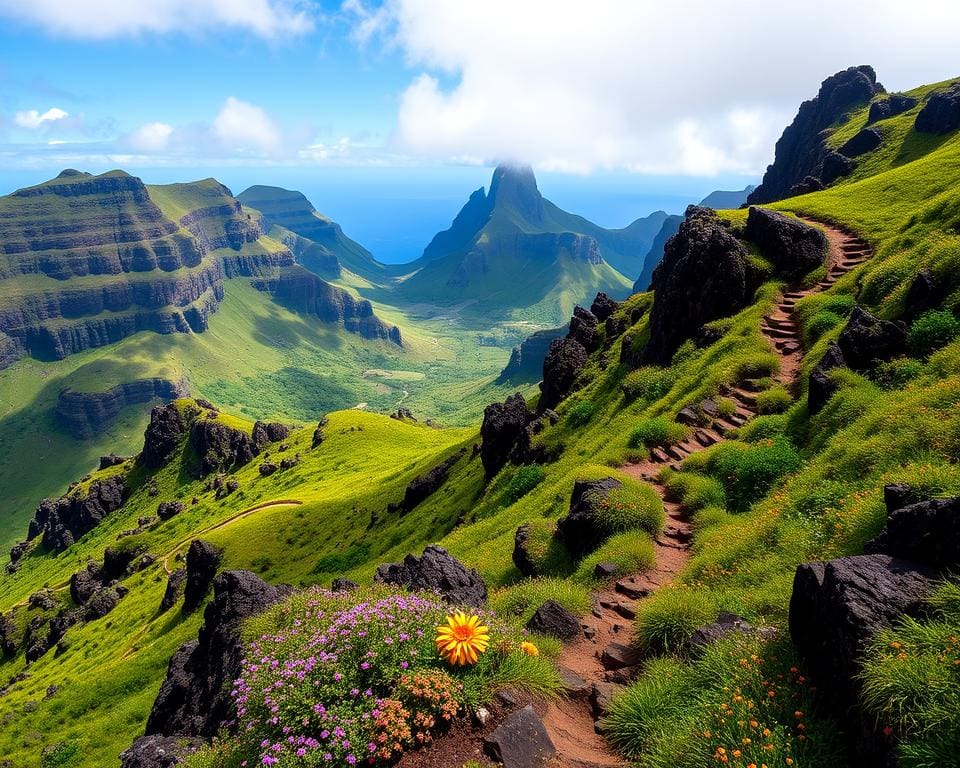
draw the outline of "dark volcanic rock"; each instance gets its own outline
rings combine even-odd
[[[532,632],[553,637],[567,641],[574,639],[580,635],[581,629],[579,618],[567,610],[553,599],[547,601],[538,608],[526,625],[526,629]]]
[[[882,141],[882,136],[877,130],[870,128],[864,128],[854,136],[842,145],[839,149],[840,154],[850,158],[854,158],[872,151],[881,145]]]
[[[531,527],[529,523],[523,523],[517,529],[515,535],[515,542],[512,557],[513,562],[519,571],[525,576],[530,577],[538,575],[536,564],[531,557],[528,551],[529,538]]]
[[[565,338],[552,340],[543,368],[543,379],[540,384],[541,394],[538,404],[538,412],[555,408],[572,389],[580,373],[586,364],[588,356],[587,349],[577,340],[569,336]]]
[[[196,419],[190,431],[190,443],[200,460],[200,470],[201,476],[216,472],[242,467],[259,454],[260,450],[251,437],[244,432],[228,426],[215,419]]]
[[[257,421],[254,425],[252,432],[252,439],[255,445],[261,449],[269,443],[279,442],[286,439],[289,435],[291,431],[289,427],[281,423],[272,422],[272,423]]]
[[[853,161],[838,152],[827,152],[823,158],[821,165],[820,178],[824,185],[828,186],[839,179],[850,174],[855,167]]]
[[[619,303],[608,296],[604,292],[599,292],[596,296],[590,307],[590,311],[600,323],[604,323],[619,307]]]
[[[482,607],[487,601],[487,588],[481,576],[474,569],[469,569],[439,546],[431,545],[426,547],[421,557],[408,554],[401,563],[379,565],[374,578],[375,582],[398,586],[415,591],[430,591],[440,593],[444,600],[453,606]]]
[[[146,727],[146,735],[177,735],[213,737],[223,722],[232,719],[232,702],[229,685],[239,676],[244,649],[241,636],[242,621],[262,612],[292,592],[289,587],[279,587],[268,584],[249,571],[225,571],[214,579],[214,598],[206,607],[198,639],[184,644],[171,658],[165,679],[154,703]]]
[[[896,557],[920,562],[940,570],[960,570],[960,497],[933,499],[904,504],[905,496],[912,493],[912,489],[907,488],[906,492],[898,492],[899,486],[888,486],[884,489],[888,508],[886,526],[880,537],[883,552]],[[874,546],[874,552],[880,547]]]
[[[591,552],[606,540],[610,533],[599,525],[596,514],[610,491],[623,487],[619,480],[612,477],[589,481],[579,480],[574,483],[568,514],[558,521],[555,535],[575,557],[579,558]]]
[[[461,449],[427,472],[415,478],[407,487],[402,502],[390,505],[390,511],[399,511],[404,515],[413,509],[442,487],[446,481],[452,468],[465,453],[467,449]]]
[[[688,644],[692,652],[697,652],[716,641],[730,634],[737,633],[746,635],[753,634],[759,634],[769,636],[776,632],[771,628],[755,629],[743,618],[735,614],[727,612],[721,612],[715,622],[696,629],[690,638]]]
[[[808,412],[811,416],[817,414],[838,389],[838,385],[831,379],[830,372],[837,369],[847,367],[842,352],[837,344],[831,343],[828,347],[826,352],[816,366],[811,370],[808,386]]]
[[[485,407],[481,431],[481,445],[480,454],[487,478],[493,477],[509,461],[511,453],[519,439],[525,434],[525,429],[532,418],[522,394],[516,393],[507,398],[504,403],[494,403]]]
[[[183,512],[185,507],[182,501],[173,501],[161,502],[157,508],[157,517],[161,520],[167,520]]]
[[[748,196],[748,204],[762,204],[781,199],[789,195],[792,187],[808,176],[820,177],[826,150],[821,132],[835,123],[854,108],[865,104],[884,89],[877,82],[874,70],[868,66],[858,66],[837,73],[823,81],[816,97],[803,103],[792,123],[784,131],[776,146],[774,163],[767,168],[762,184]]]
[[[188,614],[198,607],[206,595],[222,560],[223,550],[209,542],[197,539],[192,541],[186,556],[186,575],[184,593],[183,611]]]
[[[530,704],[508,716],[484,741],[484,749],[489,757],[506,768],[543,768],[557,754],[554,746],[542,722]]]
[[[360,587],[358,583],[345,578],[339,577],[332,581],[331,586],[331,592],[351,592]]]
[[[55,501],[44,499],[37,508],[29,526],[28,535],[31,539],[42,533],[42,545],[58,553],[72,545],[75,541],[98,525],[103,519],[123,506],[128,492],[123,476],[116,475],[109,478],[92,482],[86,495],[76,491]]]
[[[121,768],[169,768],[184,763],[187,756],[197,749],[204,745],[204,741],[196,738],[179,736],[166,736],[150,735],[138,738],[131,747],[120,754]]]
[[[140,457],[145,466],[152,469],[159,469],[167,464],[187,434],[191,423],[197,417],[198,411],[194,406],[180,407],[175,402],[164,406],[157,406],[152,409],[149,423],[144,433],[144,447]]]
[[[806,661],[820,689],[841,709],[858,701],[860,661],[866,642],[880,629],[890,627],[903,616],[921,617],[924,600],[934,584],[935,572],[919,564],[882,555],[862,555],[841,558],[823,563],[817,562],[800,565],[796,572],[790,606],[789,624],[791,636],[800,654]]]
[[[316,448],[323,443],[325,438],[324,429],[329,421],[325,416],[320,419],[312,437],[312,448]]]
[[[748,213],[745,236],[758,246],[763,256],[771,261],[778,274],[788,278],[798,278],[824,264],[827,257],[829,245],[826,237],[822,230],[777,212],[752,206]]]
[[[114,609],[118,604],[121,598],[121,594],[117,589],[111,588],[105,588],[98,591],[90,598],[85,607],[84,616],[84,621],[92,621],[104,617]]]
[[[812,193],[825,189],[825,186],[821,180],[813,176],[807,176],[792,186],[789,191],[789,196],[794,196]]]
[[[712,210],[691,205],[677,234],[667,242],[663,259],[654,272],[652,284],[655,296],[650,318],[650,340],[643,353],[644,361],[657,364],[668,364],[676,351],[685,340],[692,337],[703,324],[733,314],[748,304],[759,284],[760,277],[751,263],[746,248],[731,233]]]
[[[186,568],[180,568],[174,570],[169,574],[165,591],[159,606],[159,613],[164,613],[171,609],[178,601],[183,593],[187,576],[187,572]]]
[[[143,557],[147,550],[145,543],[132,547],[109,547],[104,550],[102,575],[106,581],[118,579],[142,569]]]
[[[915,128],[919,133],[944,134],[960,129],[960,84],[954,84],[949,90],[932,95],[918,113],[915,122]]]
[[[869,371],[880,362],[887,361],[904,354],[906,350],[906,333],[902,327],[897,324],[879,319],[860,306],[856,306],[851,314],[847,324],[838,339],[839,348],[847,365],[855,371]]]
[[[72,599],[79,605],[84,605],[93,595],[97,591],[102,588],[105,582],[102,566],[90,561],[85,568],[72,574],[70,578],[70,591]]]
[[[68,389],[59,391],[56,412],[58,419],[71,435],[78,439],[88,439],[101,432],[113,422],[123,408],[136,404],[146,403],[157,398],[166,401],[184,397],[190,393],[185,381],[179,380],[174,381],[158,378],[151,378],[122,383],[102,392],[78,392]],[[124,459],[112,456],[119,463],[123,463]],[[101,469],[105,468],[101,459]]]
[[[598,318],[591,312],[577,305],[574,309],[573,315],[570,321],[567,338],[578,341],[588,353],[595,351],[599,343],[598,330]]]
[[[868,123],[872,123],[898,115],[913,108],[918,103],[916,99],[899,93],[893,93],[886,97],[873,101],[870,106],[868,118]]]
[[[110,455],[102,456],[100,457],[98,470],[101,470],[120,465],[127,461],[126,457],[121,457],[111,453]]]
[[[911,283],[904,300],[903,321],[910,323],[925,312],[939,308],[945,297],[945,286],[929,269],[925,268],[919,271]]]

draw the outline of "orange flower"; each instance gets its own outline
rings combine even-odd
[[[534,643],[527,641],[521,642],[519,647],[521,651],[525,654],[531,656],[538,656],[540,652],[538,648]]]
[[[455,665],[471,665],[477,662],[479,655],[485,651],[489,643],[489,627],[480,624],[478,615],[467,615],[460,610],[447,617],[447,623],[438,627],[435,641],[437,650],[448,663]]]

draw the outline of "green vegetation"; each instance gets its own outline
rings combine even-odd
[[[602,563],[611,563],[618,566],[618,573],[623,574],[637,573],[649,570],[655,565],[656,559],[654,544],[646,532],[639,530],[633,530],[613,535],[596,550],[582,559],[576,569],[575,578],[583,583],[590,583],[596,580],[595,573],[596,566]]]
[[[639,423],[631,433],[627,443],[630,448],[647,447],[645,448],[664,447],[680,442],[686,438],[688,431],[685,426],[675,421],[669,420],[663,417],[657,417],[646,419]]]
[[[960,321],[952,312],[944,310],[938,311],[934,310],[921,315],[911,326],[908,335],[908,346],[912,354],[921,358],[927,358],[935,351],[949,344],[960,336]]]

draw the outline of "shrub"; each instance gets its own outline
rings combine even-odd
[[[545,471],[538,463],[519,467],[513,474],[506,486],[503,498],[504,503],[508,506],[514,503],[531,491],[545,478]]]
[[[923,358],[927,357],[933,352],[945,346],[960,336],[960,320],[947,310],[934,310],[925,313],[918,318],[911,326],[908,333],[908,347],[913,355]]]
[[[875,381],[882,387],[887,390],[903,389],[906,385],[923,374],[924,364],[916,359],[906,358],[899,358],[894,360],[881,363],[877,368],[874,375]]]
[[[719,414],[725,418],[732,416],[736,411],[737,406],[735,401],[730,398],[724,397],[716,397],[715,401]]]
[[[757,394],[756,404],[758,413],[762,415],[779,414],[789,409],[792,404],[792,397],[785,387],[778,385]]]
[[[753,444],[729,442],[718,445],[709,457],[708,470],[723,483],[728,509],[733,512],[743,512],[762,497],[784,476],[797,470],[801,463],[800,455],[784,437]]]
[[[714,620],[716,612],[711,601],[702,591],[680,587],[661,589],[641,604],[635,623],[637,641],[641,648],[649,652],[682,652],[694,630]]]
[[[579,428],[585,426],[592,418],[598,409],[597,405],[590,401],[582,401],[573,405],[567,412],[566,417],[567,421],[571,426]]]
[[[641,531],[629,531],[612,536],[600,547],[582,560],[574,576],[579,582],[590,583],[595,581],[594,573],[596,565],[600,563],[615,563],[619,568],[619,573],[623,575],[648,570],[656,564],[656,558],[654,544],[647,534]]]
[[[75,740],[65,740],[46,747],[42,750],[40,762],[41,768],[67,768],[78,764],[81,756],[81,751],[80,744]]]
[[[740,382],[749,379],[761,378],[772,375],[778,372],[780,363],[779,357],[774,353],[756,353],[740,357],[734,361],[734,381]]]
[[[663,417],[656,417],[643,420],[633,430],[628,440],[628,447],[632,448],[666,446],[680,442],[686,438],[688,430],[684,425]]]
[[[726,500],[726,496],[723,485],[716,479],[690,472],[673,473],[666,481],[666,487],[669,497],[681,502],[689,511],[694,512],[710,506],[724,507]]]
[[[824,335],[843,322],[844,318],[840,315],[830,310],[823,310],[818,312],[808,321],[804,323],[803,330],[803,337],[805,345],[809,348]]]
[[[591,606],[591,596],[589,590],[583,586],[564,579],[554,578],[538,578],[524,581],[516,585],[499,590],[490,596],[490,606],[497,614],[516,618],[520,623],[525,624],[542,604],[551,598],[575,615],[582,615],[588,612]]]
[[[737,431],[738,438],[746,442],[757,442],[782,436],[787,432],[788,424],[788,418],[785,414],[759,416],[749,421]]]
[[[526,550],[538,574],[545,575],[564,575],[572,571],[572,563],[570,553],[554,535],[556,525],[554,521],[540,518],[528,522],[529,529]]]
[[[615,488],[596,500],[597,510],[594,517],[601,528],[610,535],[632,530],[641,530],[653,535],[658,534],[663,527],[665,516],[662,501],[654,489],[647,484],[630,478],[619,478],[624,485],[620,488]]]
[[[674,380],[671,369],[647,366],[638,369],[626,375],[621,383],[621,389],[628,400],[642,399],[648,401],[654,401],[666,395],[671,388]]]

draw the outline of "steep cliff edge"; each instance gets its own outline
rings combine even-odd
[[[78,439],[87,439],[102,431],[117,417],[122,409],[131,405],[147,403],[155,399],[170,400],[186,397],[189,393],[187,383],[181,380],[173,381],[157,378],[151,378],[122,383],[103,392],[81,392],[65,389],[59,392],[56,413],[59,421],[71,435]]]

